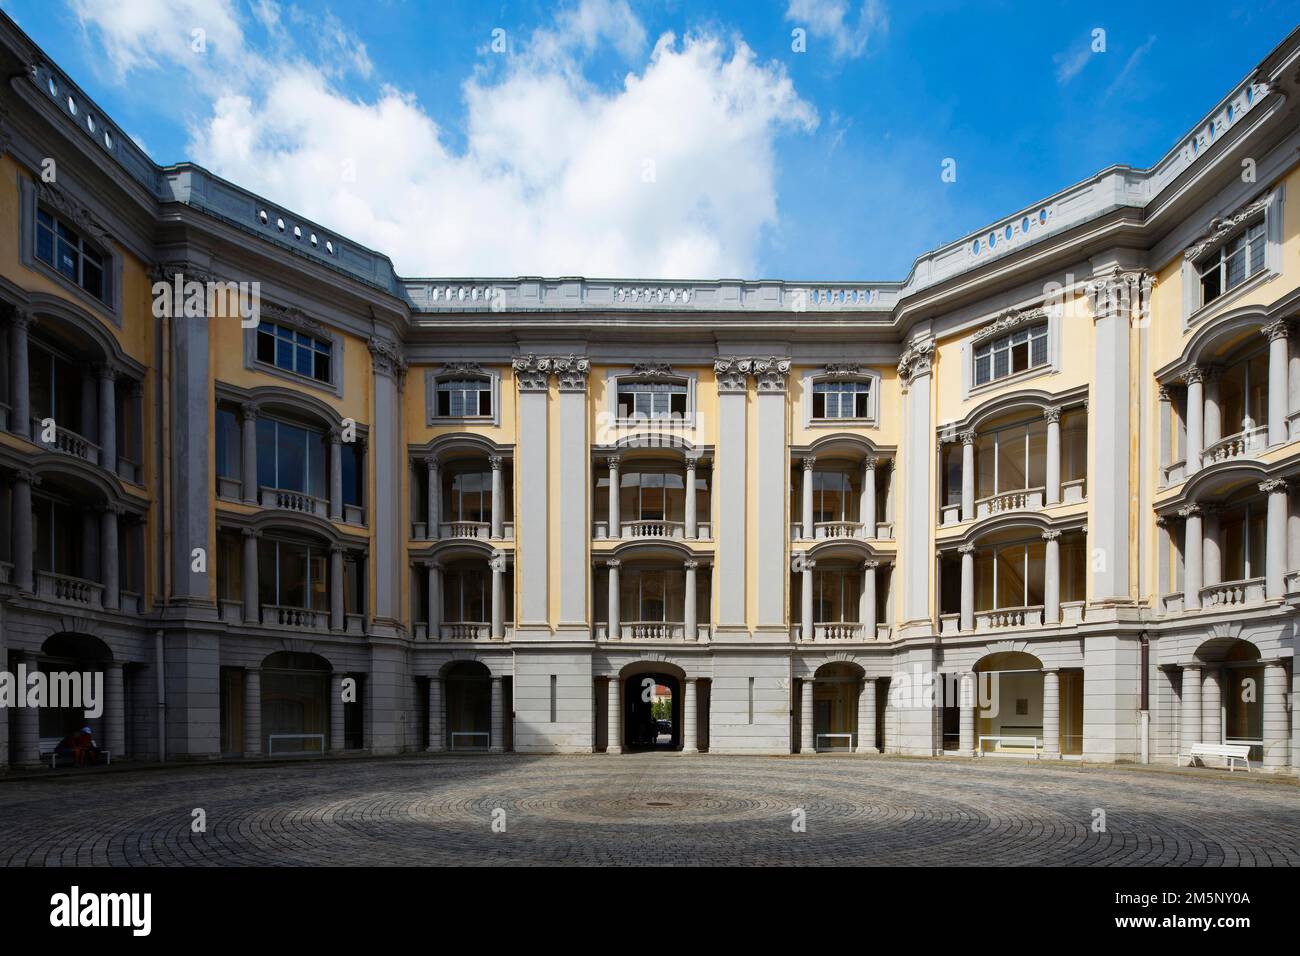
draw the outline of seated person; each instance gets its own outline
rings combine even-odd
[[[75,767],[84,767],[88,757],[91,763],[97,762],[100,750],[94,740],[90,728],[86,726],[80,730],[69,735],[60,742],[55,749],[55,754],[73,757]]]

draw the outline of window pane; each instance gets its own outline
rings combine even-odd
[[[1002,432],[998,436],[998,493],[1023,489],[1027,487],[1026,456],[1026,431],[1018,428]]]

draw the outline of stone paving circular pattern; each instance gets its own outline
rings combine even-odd
[[[1181,774],[1058,765],[839,757],[745,757],[646,754],[614,756],[442,756],[192,768],[0,782],[0,865],[691,865],[862,864],[925,865],[1300,865],[1300,789],[1292,782],[1230,779],[1214,772]],[[190,830],[195,807],[206,811],[206,833]],[[1106,832],[1093,832],[1094,808],[1106,811]],[[795,810],[803,810],[806,832],[792,831]],[[492,831],[498,810],[504,813],[505,832]]]

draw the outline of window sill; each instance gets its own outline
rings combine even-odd
[[[430,416],[429,427],[439,427],[449,425],[487,425],[494,426],[498,424],[496,417],[491,415],[475,416]]]
[[[1184,332],[1189,331],[1212,317],[1237,299],[1271,281],[1279,276],[1279,272],[1267,266],[1265,269],[1236,287],[1190,313],[1184,321]]]
[[[1049,363],[999,378],[986,383],[972,386],[969,393],[971,397],[990,392],[1009,384],[1015,384],[1041,376],[1051,374],[1058,370]]]
[[[319,389],[337,395],[341,394],[337,384],[332,381],[325,381],[274,365],[255,358],[252,364],[254,370],[270,374]]]
[[[95,296],[70,279],[66,275],[43,260],[33,255],[29,263],[29,267],[51,279],[61,288],[76,296],[77,300],[105,315],[119,328],[122,324],[120,315],[111,303]]]
[[[845,427],[874,428],[878,425],[876,417],[855,417],[853,418],[809,418],[806,424],[807,428],[826,428]]]

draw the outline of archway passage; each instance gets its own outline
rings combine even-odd
[[[329,662],[315,653],[277,652],[266,657],[262,664],[261,701],[263,752],[270,756],[293,754],[321,754],[328,750],[330,717],[329,685],[331,669]]]
[[[807,741],[800,740],[802,752],[839,751],[851,752],[857,749],[859,739],[859,695],[865,671],[859,666],[848,662],[833,662],[820,666],[813,677],[811,736]],[[806,720],[801,720],[801,731],[807,725]]]
[[[46,640],[41,649],[40,668],[47,676],[55,674],[78,675],[78,687],[83,679],[97,673],[104,674],[113,656],[109,648],[100,638],[81,633],[66,632],[53,635]],[[92,735],[101,746],[110,746],[106,741],[107,708],[96,718],[86,717],[85,695],[91,688],[82,686],[83,703],[71,702],[71,706],[44,706],[39,712],[39,735],[42,741],[60,740],[86,726],[91,727]],[[123,740],[112,740],[111,747],[116,750],[115,756],[124,752]]]
[[[645,672],[626,677],[623,682],[623,748],[633,751],[677,750],[682,748],[682,682],[673,674]]]
[[[486,665],[475,661],[463,661],[450,665],[443,674],[446,697],[446,745],[449,750],[489,750],[491,746],[492,690],[491,672]]]

